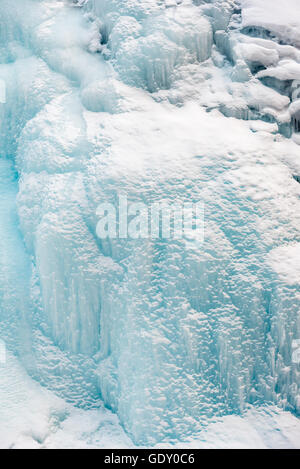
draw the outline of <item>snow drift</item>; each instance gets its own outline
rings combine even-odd
[[[282,13],[282,3],[278,1],[270,16],[268,6],[255,0],[201,1],[109,0],[68,1],[0,0],[0,77],[6,84],[6,104],[1,106],[1,163],[0,168],[1,212],[1,278],[0,297],[1,337],[34,379],[69,403],[90,412],[103,402],[118,415],[120,422],[136,444],[151,444],[181,441],[194,436],[216,417],[242,415],[251,406],[275,405],[296,414],[300,412],[299,365],[292,360],[293,343],[300,338],[298,257],[299,251],[300,186],[292,175],[300,174],[298,98],[300,57],[296,22]],[[204,201],[205,205],[205,244],[196,238],[179,240],[100,240],[96,233],[96,210],[101,201],[115,203],[119,194],[126,194],[130,200],[149,204],[161,200],[171,203]],[[299,7],[292,0],[283,9],[293,11]]]

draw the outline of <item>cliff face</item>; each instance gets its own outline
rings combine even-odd
[[[0,143],[1,237],[0,333],[9,353],[14,353],[34,379],[67,401],[86,410],[104,404],[114,411],[135,443],[150,444],[165,441],[181,441],[195,434],[216,417],[243,413],[251,405],[273,404],[295,413],[299,412],[299,363],[294,359],[299,337],[299,191],[300,160],[298,155],[300,67],[299,31],[291,13],[300,10],[293,0],[283,13],[278,0],[271,14],[267,4],[255,0],[206,2],[183,0],[172,1],[94,0],[71,2],[20,0],[0,0],[0,77],[5,89],[5,103],[0,104]],[[103,240],[98,237],[99,205],[105,203],[118,208],[121,194],[131,203],[178,205],[204,203],[204,238],[197,231],[177,240],[173,237],[111,237]]]

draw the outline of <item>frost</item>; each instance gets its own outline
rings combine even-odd
[[[3,446],[59,447],[63,444],[101,447],[111,444],[103,435],[107,433],[117,445],[202,445],[202,436],[208,446],[227,446],[224,435],[241,446],[299,446],[296,414],[300,412],[299,371],[292,358],[294,341],[299,339],[299,185],[292,174],[299,174],[299,85],[298,27],[288,14],[297,4],[291,0],[281,16],[279,1],[269,10],[256,0],[243,0],[241,10],[238,2],[93,0],[75,2],[19,0],[0,2],[0,79],[6,83],[6,104],[0,104],[1,127],[0,204],[1,229],[0,244],[0,339],[5,342],[12,365],[1,382],[1,431],[8,434]],[[100,240],[96,234],[98,204],[116,202],[119,194],[126,194],[131,201],[150,204],[163,200],[168,203],[205,202],[205,243],[195,237],[183,240],[123,239]],[[40,418],[31,412],[32,401],[37,402]],[[18,393],[19,382],[27,388],[24,397]],[[9,422],[18,415],[14,429]],[[292,429],[285,440],[286,425]],[[103,403],[116,414],[103,410]]]

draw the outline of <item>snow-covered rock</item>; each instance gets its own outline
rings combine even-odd
[[[236,422],[236,432],[253,428],[253,414],[242,417],[249,407],[277,406],[287,412],[300,413],[299,364],[293,361],[293,343],[300,338],[298,257],[300,187],[294,175],[300,174],[299,146],[286,136],[299,129],[298,87],[299,57],[295,0],[289,0],[288,7],[278,0],[271,12],[257,0],[203,2],[199,1],[113,0],[62,1],[0,0],[0,78],[6,83],[6,103],[0,107],[0,141],[3,160],[0,166],[1,213],[1,279],[0,292],[1,338],[35,380],[69,404],[41,392],[12,357],[16,374],[4,379],[3,391],[12,389],[11,380],[26,382],[30,389],[19,407],[12,406],[14,416],[22,406],[27,409],[4,446],[17,445],[24,427],[27,436],[21,444],[57,446],[64,434],[70,447],[84,437],[79,428],[84,421],[92,446],[108,444],[100,438],[102,417],[97,410],[102,401],[116,413],[134,444],[148,445],[192,442],[208,424],[207,446],[221,429]],[[205,241],[196,237],[177,239],[100,239],[97,235],[97,208],[101,202],[116,204],[121,193],[131,201],[149,204],[161,201],[171,204],[202,201],[205,205]],[[269,412],[257,411],[269,429],[264,439],[254,431],[251,443],[271,447],[277,444],[277,407]],[[71,411],[70,420],[60,416],[52,429],[50,405],[64,409],[72,404],[83,409]],[[41,402],[41,423],[26,420],[31,399]],[[131,444],[112,415],[106,414],[115,427],[117,443]],[[282,418],[282,435],[287,425],[297,429],[297,418],[286,412]],[[298,446],[288,431],[289,437],[280,439],[280,445]],[[209,430],[217,418],[220,425]],[[11,415],[3,413],[6,423]],[[37,426],[36,437],[30,429]]]

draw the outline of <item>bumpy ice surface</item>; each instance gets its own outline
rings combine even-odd
[[[299,5],[296,0],[285,1],[115,0],[58,1],[54,0],[0,0],[0,77],[6,88],[6,104],[1,104],[0,217],[0,338],[6,346],[6,359],[0,362],[0,443],[1,447],[117,447],[139,445],[219,447],[299,447],[299,364],[293,360],[294,343],[300,338],[299,308],[300,304],[299,237],[300,211],[299,159],[300,99]],[[204,201],[205,205],[205,244],[195,237],[181,240],[101,240],[96,236],[97,208],[102,201],[116,203],[119,194],[127,194],[129,201],[150,203],[163,200],[169,203]]]

